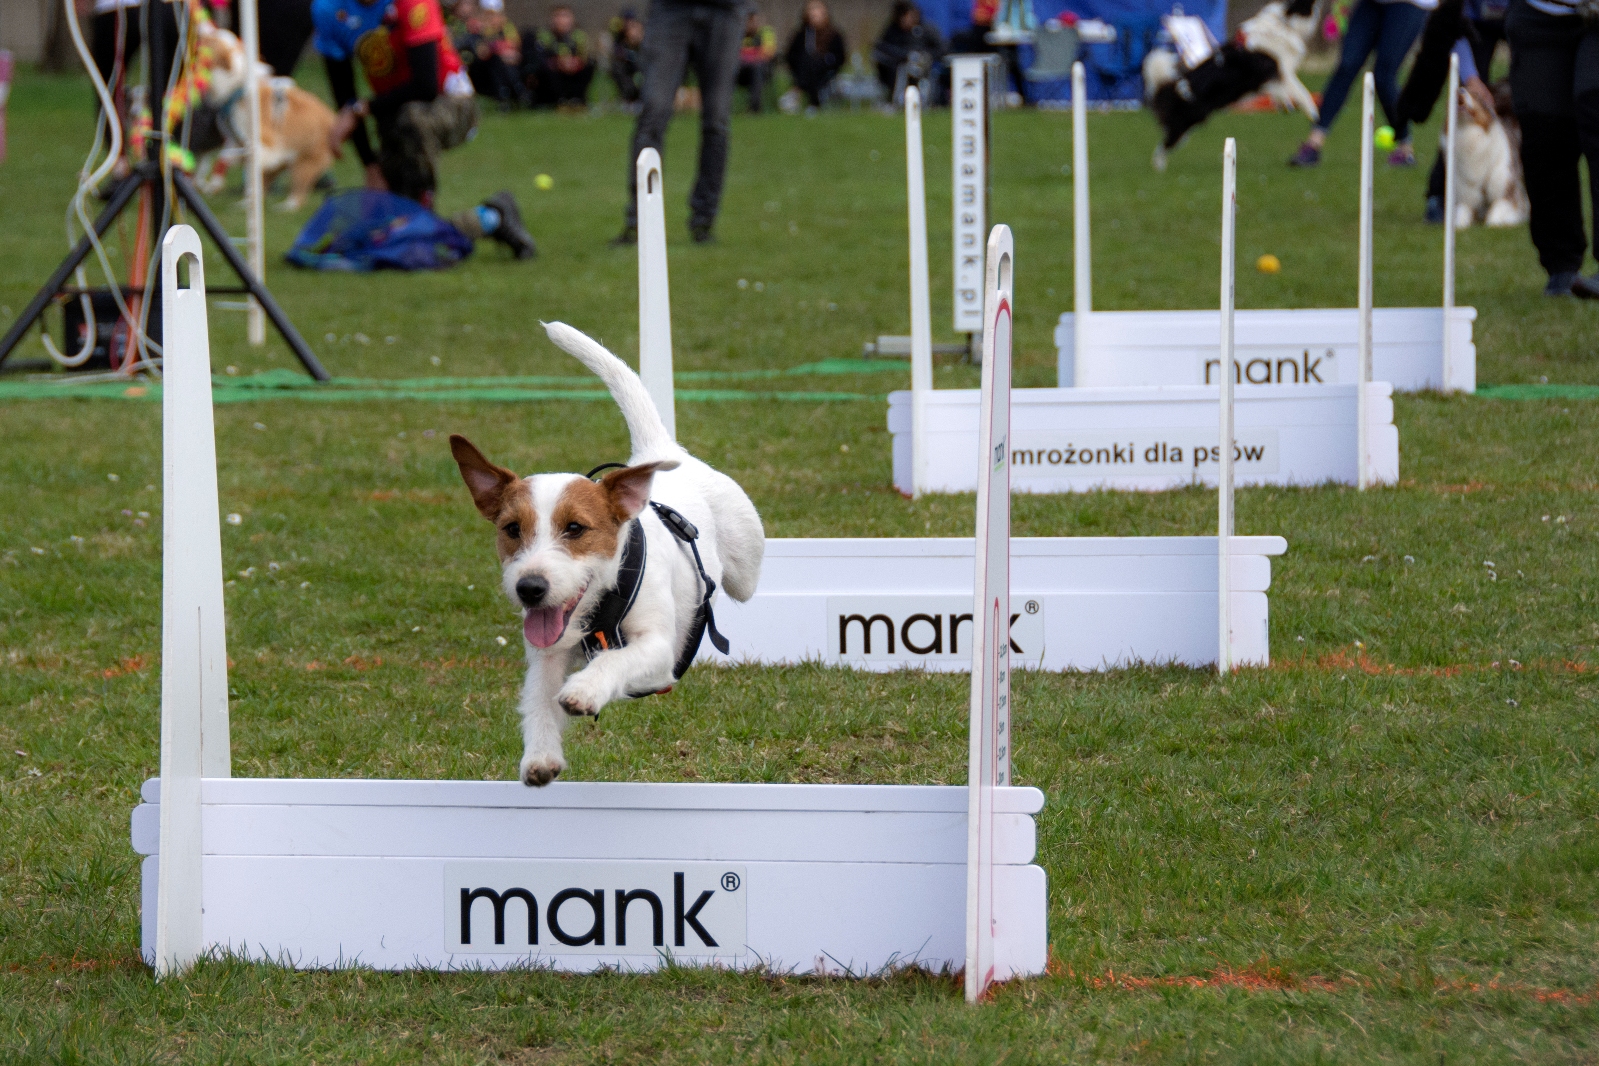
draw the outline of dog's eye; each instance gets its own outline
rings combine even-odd
[[[501,528],[505,535],[511,539],[516,540],[520,540],[520,523],[513,521]]]
[[[579,522],[573,521],[566,526],[564,531],[566,536],[574,539],[579,537],[588,529]]]

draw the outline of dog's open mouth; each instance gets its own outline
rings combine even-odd
[[[524,619],[524,634],[528,642],[539,648],[552,647],[563,635],[571,616],[586,590],[586,588],[564,604],[540,609],[526,609]]]

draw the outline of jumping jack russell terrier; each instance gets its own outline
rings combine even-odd
[[[556,322],[545,326],[550,339],[600,377],[618,404],[631,433],[631,458],[600,476],[550,472],[523,478],[491,462],[463,436],[451,435],[451,449],[478,511],[496,527],[504,593],[522,610],[528,669],[520,700],[524,745],[519,777],[528,786],[545,786],[566,768],[561,735],[570,718],[597,714],[613,701],[667,691],[692,663],[706,629],[722,652],[729,646],[716,629],[710,605],[718,587],[742,603],[755,593],[764,551],[764,532],[759,514],[743,490],[730,478],[689,454],[672,439],[638,376],[612,353],[576,329]]]

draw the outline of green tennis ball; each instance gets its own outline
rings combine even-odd
[[[1384,151],[1392,150],[1395,146],[1396,142],[1395,130],[1390,126],[1384,125],[1375,131],[1374,141],[1377,148]]]
[[[535,187],[542,191],[548,191],[554,188],[554,180],[549,174],[540,174],[535,177]]]

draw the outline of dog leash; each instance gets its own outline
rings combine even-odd
[[[585,636],[580,645],[589,661],[601,652],[624,646],[627,642],[619,626],[633,607],[647,562],[647,547],[640,519],[635,517],[630,523],[616,587],[606,593],[586,624]],[[685,516],[670,506],[650,500],[649,505],[667,530],[691,550],[704,592],[697,609],[689,637],[673,669],[673,681],[680,679],[692,663],[707,633],[714,647],[724,655],[729,652],[730,643],[715,625],[712,602],[718,584],[706,573],[697,545],[699,531]],[[626,464],[612,462],[595,467],[585,476],[591,480],[602,471],[614,468],[625,468]],[[635,699],[655,693],[629,693]]]

